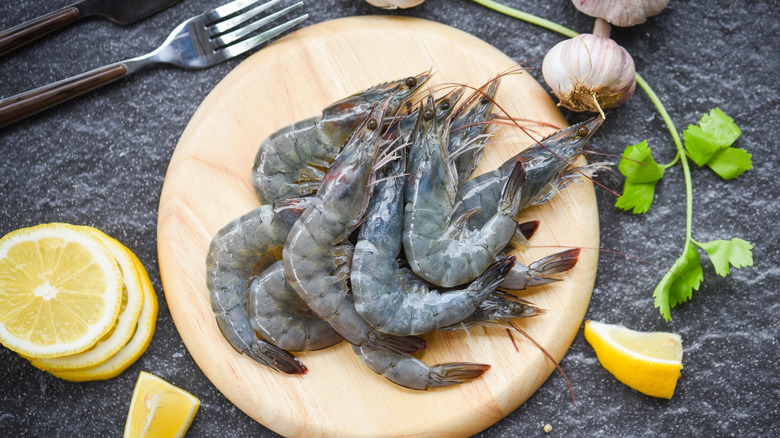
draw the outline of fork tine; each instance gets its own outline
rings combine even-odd
[[[229,33],[225,34],[215,40],[217,48],[231,44],[236,41],[239,40],[257,30],[263,26],[273,21],[277,18],[303,5],[302,1],[262,18],[250,24]]]
[[[282,1],[280,0],[271,0],[269,1],[241,14],[226,20],[218,22],[209,26],[209,35],[214,36],[228,32],[237,27],[251,18]]]
[[[234,57],[240,55],[249,50],[287,30],[308,18],[308,14],[305,14],[294,19],[259,34],[236,44],[223,48],[218,52],[228,57]]]
[[[207,20],[207,24],[212,23],[237,12],[240,10],[256,3],[261,0],[236,0],[223,5],[201,15]],[[279,0],[271,0],[272,3]]]

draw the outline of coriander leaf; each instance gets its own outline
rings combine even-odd
[[[721,140],[725,147],[731,146],[741,134],[741,131],[732,118],[727,115],[721,110],[719,108],[715,108],[707,114],[703,115],[700,121],[699,126],[704,130],[715,135]]]
[[[652,155],[646,140],[638,144],[626,147],[618,169],[625,177],[625,183],[622,195],[617,199],[615,206],[624,210],[631,210],[635,214],[644,213],[648,211],[652,203],[654,195],[654,189],[657,181],[663,177],[665,169],[657,164]]]
[[[698,290],[703,278],[703,272],[700,261],[699,254],[694,245],[689,240],[686,245],[684,252],[676,261],[654,290],[655,305],[659,310],[665,320],[670,321],[671,319],[670,309],[681,303],[685,302],[692,297],[693,290]]]
[[[721,148],[714,136],[702,130],[699,126],[689,125],[683,133],[684,143],[689,156],[699,167],[704,166]]]
[[[723,277],[729,274],[730,266],[731,265],[738,269],[747,266],[753,266],[753,259],[751,250],[754,246],[743,239],[733,238],[729,241],[725,240],[717,240],[700,244],[697,245],[705,250],[717,273]]]
[[[640,214],[648,211],[653,201],[654,195],[655,182],[651,183],[633,183],[626,180],[622,195],[616,199],[615,206],[626,211],[631,210],[633,214]]]
[[[741,131],[731,118],[724,113],[719,108],[715,108],[701,118],[698,126],[694,125],[689,125],[687,129],[682,133],[685,141],[685,147],[692,160],[700,167],[708,163],[718,152],[731,146],[741,134]]]
[[[636,183],[651,183],[659,180],[664,176],[665,169],[657,164],[651,155],[651,151],[647,144],[647,139],[640,143],[627,147],[624,151],[623,158],[620,162],[619,167],[620,172],[626,177],[626,181],[630,181]]]
[[[745,171],[753,168],[751,159],[752,155],[741,149],[729,147],[718,152],[706,163],[711,169],[724,179],[728,180],[736,178]]]

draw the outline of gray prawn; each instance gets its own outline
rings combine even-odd
[[[455,208],[458,182],[453,163],[446,160],[449,126],[446,121],[439,130],[434,118],[421,117],[412,139],[408,163],[408,173],[405,189],[405,203],[403,234],[403,245],[407,261],[414,272],[427,281],[443,287],[453,287],[473,280],[485,271],[499,253],[514,239],[523,235],[517,231],[516,217],[520,209],[521,193],[525,178],[522,164],[516,161],[510,176],[504,185],[498,205],[489,213],[489,219],[479,229],[466,229],[464,220],[465,216],[453,219],[451,213]],[[424,105],[432,106],[432,99],[428,98]]]
[[[400,158],[388,164],[378,176],[380,181],[375,185],[364,223],[360,229],[352,260],[351,285],[356,310],[372,326],[382,332],[398,335],[416,335],[428,333],[442,326],[450,325],[465,319],[502,281],[514,263],[514,257],[507,257],[496,262],[465,289],[438,292],[409,269],[399,265],[397,258],[401,251],[404,179],[397,177],[404,172],[406,160],[402,149]]]
[[[307,351],[327,348],[343,340],[327,323],[314,314],[298,296],[294,289],[287,282],[285,276],[283,262],[278,261],[269,267],[251,283],[249,296],[248,311],[251,325],[261,337],[279,348],[289,351]]]
[[[502,191],[511,174],[516,162],[522,161],[527,178],[522,194],[521,209],[546,202],[570,183],[584,174],[588,175],[603,168],[603,164],[597,163],[582,169],[573,169],[570,164],[582,153],[582,148],[603,122],[603,118],[593,118],[558,131],[509,159],[496,169],[482,174],[466,182],[459,187],[457,197],[459,203],[454,213],[454,217],[465,217],[469,227],[480,227],[491,217],[491,213],[499,202]]]
[[[376,104],[383,101],[388,101],[388,114],[393,114],[431,77],[430,72],[425,72],[418,75],[377,85],[327,106],[320,115],[305,119],[284,127],[268,136],[261,144],[256,155],[251,175],[251,180],[260,204],[270,203],[275,200],[291,196],[304,196],[316,191],[327,169],[345,142],[358,125],[362,123]]]
[[[448,146],[449,160],[454,161],[459,184],[463,184],[474,172],[483,154],[485,142],[489,136],[488,132],[491,125],[488,123],[492,118],[491,112],[494,106],[496,93],[500,84],[500,75],[476,90],[464,103],[460,104],[452,115]]]
[[[384,102],[376,107],[345,144],[323,179],[314,200],[290,231],[283,250],[283,260],[287,280],[312,311],[332,326],[337,333],[353,345],[362,345],[403,353],[412,353],[426,347],[423,340],[412,337],[401,337],[384,334],[370,327],[355,309],[353,298],[348,287],[352,252],[352,247],[346,239],[359,225],[368,204],[375,163],[381,143],[381,125],[389,103]]]
[[[257,362],[285,373],[301,374],[306,372],[306,367],[292,355],[259,338],[251,326],[246,308],[250,279],[275,261],[271,254],[272,250],[284,244],[288,231],[312,199],[302,198],[286,200],[275,205],[264,205],[232,221],[220,230],[213,238],[208,250],[206,262],[206,281],[210,294],[211,303],[219,329],[230,345],[239,353],[245,354]]]

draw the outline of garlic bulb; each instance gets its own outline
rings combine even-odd
[[[647,18],[658,14],[665,8],[670,0],[571,0],[576,8],[587,15],[594,17],[603,18],[611,24],[622,27],[626,27],[644,23]]]
[[[407,8],[413,7],[420,4],[425,0],[365,0],[371,5],[386,9]]]
[[[603,109],[620,106],[632,96],[636,85],[634,61],[628,52],[611,39],[590,34],[580,34],[574,38],[560,42],[547,53],[543,61],[542,72],[545,81],[559,100],[559,105],[575,111],[589,111],[603,113]]]

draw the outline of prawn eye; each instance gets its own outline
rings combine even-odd
[[[441,102],[440,107],[443,110],[448,110],[450,107],[450,102],[445,100],[446,101]]]
[[[425,109],[423,112],[423,119],[426,120],[430,120],[433,118],[434,114],[434,112],[430,109]]]
[[[578,127],[577,134],[580,137],[584,137],[588,135],[589,131],[589,130],[587,127],[583,126],[579,128]]]
[[[405,84],[410,88],[416,87],[418,82],[416,77],[410,77],[405,80]]]
[[[481,99],[481,104],[483,105],[487,105],[490,101],[490,99],[486,96]]]
[[[372,118],[368,121],[367,126],[368,129],[373,130],[377,128],[378,124],[377,120]]]

